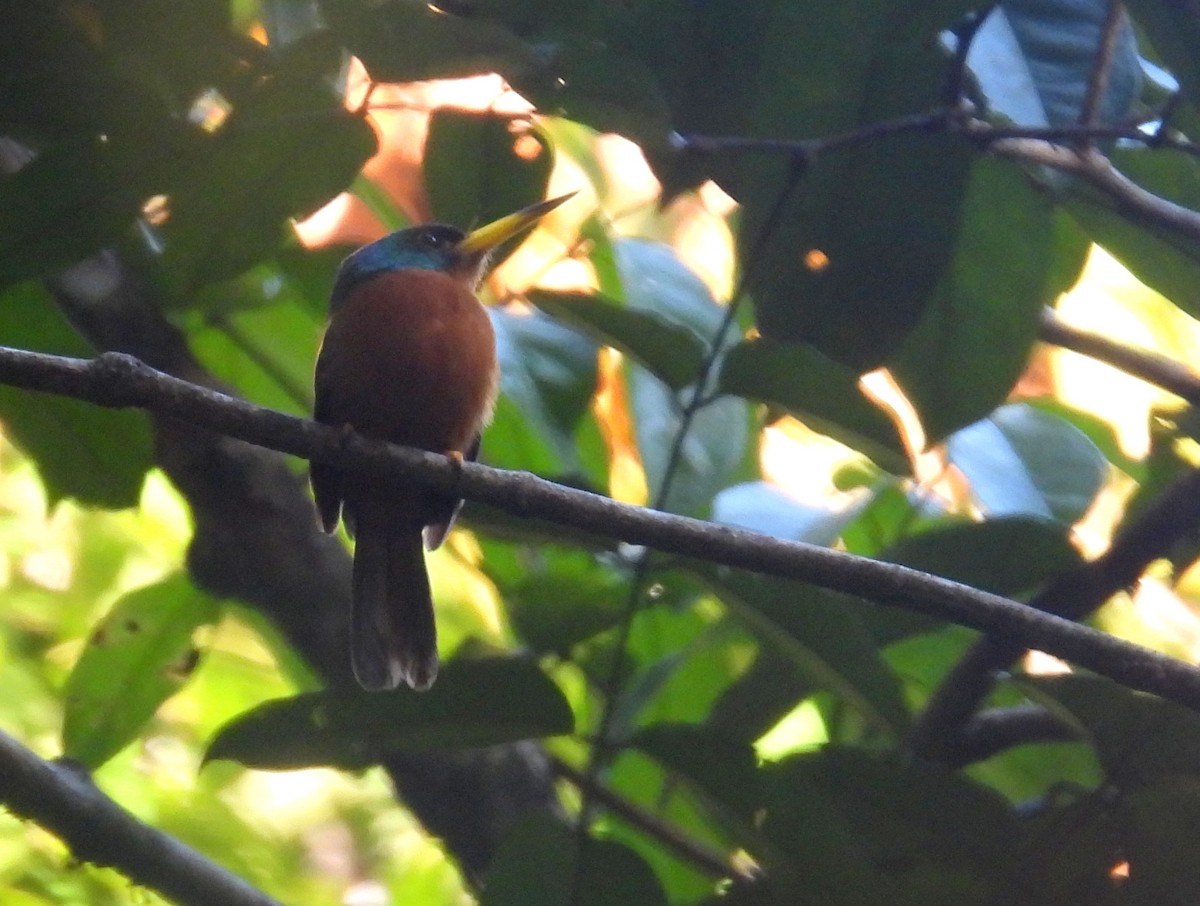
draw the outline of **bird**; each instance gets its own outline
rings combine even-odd
[[[476,294],[493,252],[501,243],[524,232],[575,193],[570,193],[526,207],[469,232],[437,222],[398,230],[353,252],[339,265],[331,292],[329,318],[317,357],[314,380],[314,420],[371,438],[445,454],[460,461],[475,459],[498,392],[499,374],[492,321]],[[422,545],[434,550],[445,538],[463,501],[411,484],[314,462],[309,475],[320,523],[326,532],[335,533],[340,518],[355,541],[352,576],[351,665],[358,684],[368,691],[389,691],[403,684],[417,691],[428,690],[435,680],[439,666],[434,612]]]

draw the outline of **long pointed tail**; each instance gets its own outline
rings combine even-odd
[[[435,619],[419,528],[375,524],[359,517],[353,572],[352,661],[354,674],[363,688],[374,691],[393,689],[403,682],[415,690],[424,691],[434,683],[438,668]]]

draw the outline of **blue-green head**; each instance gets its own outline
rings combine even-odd
[[[410,269],[436,270],[461,279],[472,291],[478,286],[492,251],[506,240],[527,230],[545,215],[574,194],[570,194],[537,203],[467,233],[454,227],[441,224],[428,224],[396,231],[357,250],[344,260],[338,271],[331,297],[331,309],[335,310],[354,287],[382,273]]]

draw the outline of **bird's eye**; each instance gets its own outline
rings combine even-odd
[[[445,246],[447,237],[437,232],[431,231],[426,231],[421,234],[421,242],[427,248],[436,250]]]

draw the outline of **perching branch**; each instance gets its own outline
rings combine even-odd
[[[1127,685],[1200,710],[1200,668],[1049,613],[913,569],[811,545],[646,509],[564,486],[531,475],[455,461],[430,452],[378,442],[252,404],[163,374],[127,355],[110,353],[89,361],[0,347],[0,383],[36,391],[57,393],[111,407],[139,407],[265,447],[342,467],[409,480],[446,494],[482,502],[524,518],[537,518],[683,556],[812,584],[976,628],[1002,645],[1044,650]],[[1189,476],[1197,486],[1176,490],[1200,512],[1200,472]],[[1075,589],[1059,588],[1054,600],[1074,601]],[[1081,595],[1080,605],[1091,605],[1091,593]],[[1096,561],[1088,566],[1101,571],[1106,564]]]
[[[77,860],[116,868],[137,884],[152,889],[184,906],[280,906],[279,903],[171,836],[139,821],[97,788],[85,771],[68,762],[48,762],[0,731],[0,801],[17,816],[33,820],[62,839]]]

